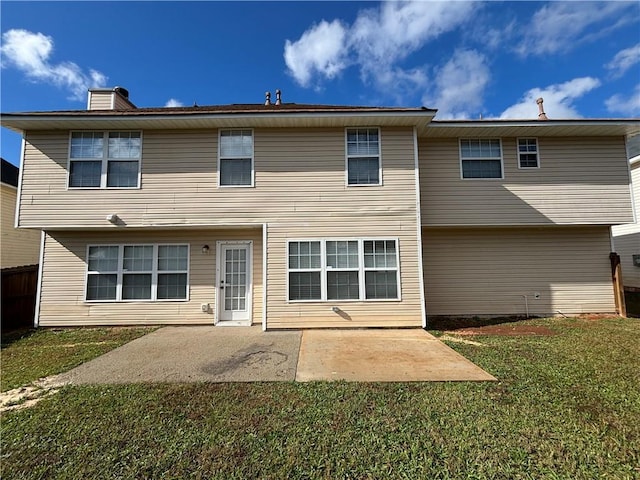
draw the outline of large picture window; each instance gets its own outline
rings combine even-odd
[[[350,239],[346,240],[330,239],[332,240],[301,240],[288,242],[288,301],[328,301],[351,300],[399,300],[399,266],[397,240]]]
[[[219,141],[219,186],[253,186],[253,134],[251,130],[221,130]]]
[[[351,128],[346,130],[347,181],[347,185],[381,185],[380,164],[380,134],[378,128]]]
[[[188,245],[97,245],[88,247],[87,264],[86,301],[187,300],[189,249]]]
[[[462,179],[502,179],[502,158],[501,143],[500,139],[460,139],[460,152],[462,175]]]
[[[69,179],[68,183],[70,188],[137,188],[139,184],[139,176],[142,145],[141,132],[72,132],[70,137],[69,158]]]

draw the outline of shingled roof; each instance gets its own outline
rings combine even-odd
[[[221,105],[170,107],[150,107],[120,110],[67,110],[49,111],[15,112],[11,114],[37,115],[42,116],[49,115],[53,116],[60,115],[68,116],[72,115],[89,116],[101,115],[108,116],[119,116],[123,115],[130,116],[159,114],[166,115],[179,115],[217,113],[250,113],[254,114],[265,113],[273,114],[280,111],[290,113],[312,113],[369,112],[373,113],[378,112],[398,113],[407,112],[433,112],[437,110],[424,107],[388,107],[308,104],[284,103],[280,105],[248,104],[237,104]]]

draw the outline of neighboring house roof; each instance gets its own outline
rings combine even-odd
[[[1,157],[1,182],[10,185],[17,187],[18,185],[19,169],[15,166]]]

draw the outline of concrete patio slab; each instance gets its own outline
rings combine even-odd
[[[201,326],[177,326],[162,328],[111,351],[64,374],[62,381],[77,384],[99,384],[151,382],[242,382],[265,381],[294,381],[301,336],[300,331],[263,332],[259,326],[244,328]]]
[[[303,332],[297,369],[296,380],[301,382],[323,380],[367,381],[376,382],[436,381],[495,381],[495,378],[447,346],[422,329],[390,329],[370,330],[307,330]]]
[[[389,329],[277,331],[264,332],[258,327],[171,326],[162,328],[122,346],[59,376],[60,382],[76,384],[222,382],[344,380],[389,382],[404,381],[471,381],[494,380],[496,379],[422,329]]]

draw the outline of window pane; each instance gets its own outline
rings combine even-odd
[[[220,137],[220,154],[221,158],[226,157],[253,157],[253,145],[252,132],[249,130],[228,130],[226,131],[222,131]]]
[[[138,161],[108,161],[107,182],[107,187],[138,187]]]
[[[86,296],[87,300],[116,300],[116,292],[117,274],[102,274],[100,275],[96,274],[94,275],[88,275],[87,284],[87,291]]]
[[[289,269],[315,269],[321,267],[320,246],[320,242],[289,242]]]
[[[187,273],[180,273],[178,274],[158,274],[157,299],[186,299]]]
[[[326,241],[327,265],[328,267],[339,268],[358,268],[358,241]]]
[[[376,157],[370,157],[366,158],[348,158],[348,185],[361,184],[379,184],[379,159]]]
[[[123,265],[124,271],[151,271],[153,263],[153,246],[149,245],[144,246],[124,246]]]
[[[501,166],[501,162],[498,160],[462,160],[463,178],[502,178]]]
[[[151,274],[123,274],[122,296],[123,300],[132,299],[151,299]]]
[[[501,158],[500,139],[461,139],[460,142],[461,152],[462,158]]]
[[[520,153],[520,167],[525,168],[534,168],[538,166],[537,153]]]
[[[158,271],[183,271],[188,269],[188,247],[185,245],[162,245],[158,247]]]
[[[355,299],[359,299],[359,288],[358,271],[336,272],[329,271],[327,274],[327,296],[328,300]]]
[[[89,247],[88,270],[94,272],[117,272],[118,268],[118,260],[119,246],[93,246]]]
[[[85,159],[102,158],[104,154],[103,149],[104,142],[103,140],[103,132],[76,132],[71,134],[71,139],[70,158],[81,158]]]
[[[100,187],[101,183],[101,177],[102,161],[72,161],[70,164],[70,168],[69,187]]]
[[[220,185],[251,185],[251,166],[252,162],[250,158],[245,158],[241,159],[220,159]]]
[[[520,139],[518,140],[519,152],[536,152],[537,150],[537,140],[535,139]]]
[[[347,154],[350,155],[360,156],[379,155],[379,138],[378,129],[349,129],[347,132]]]
[[[398,298],[397,285],[397,276],[396,271],[367,271],[365,274],[365,289],[366,299],[394,299]]]
[[[109,132],[108,149],[108,158],[129,159],[136,159],[140,158],[141,146],[140,132]]]
[[[383,240],[379,241],[364,241],[364,260],[365,268],[396,268],[396,250],[395,241],[388,241]]]
[[[289,272],[289,300],[321,300],[321,291],[320,272]]]

